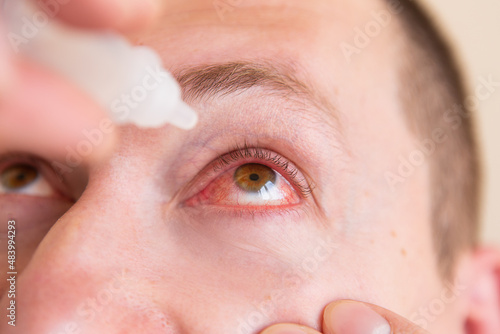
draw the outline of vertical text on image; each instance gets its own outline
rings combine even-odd
[[[7,224],[8,231],[7,236],[7,264],[8,262],[7,280],[9,284],[9,289],[7,295],[9,302],[7,309],[8,324],[12,326],[16,326],[16,278],[17,274],[16,267],[16,249],[15,245],[16,233],[16,220],[9,220]]]

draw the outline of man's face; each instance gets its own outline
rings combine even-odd
[[[17,283],[19,304],[24,303],[18,320],[41,333],[63,333],[68,325],[86,332],[211,333],[253,333],[275,322],[293,322],[319,328],[323,306],[336,299],[354,299],[378,304],[415,321],[426,320],[431,330],[453,332],[454,308],[448,305],[445,313],[422,312],[444,287],[437,273],[431,234],[428,170],[425,164],[398,186],[388,184],[384,173],[397,171],[400,156],[407,156],[417,142],[407,130],[398,93],[400,88],[397,65],[396,16],[348,60],[340,47],[344,42],[353,45],[357,27],[363,30],[382,6],[373,1],[180,1],[170,4],[160,24],[139,36],[130,37],[137,44],[151,46],[159,52],[167,68],[181,78],[187,102],[199,113],[200,122],[193,131],[183,131],[170,126],[151,131],[129,126],[121,127],[120,147],[107,163],[87,168],[89,183],[83,195],[59,221],[54,221],[70,207],[63,199],[31,196],[2,196],[16,219],[38,223],[18,228],[20,247],[27,249],[19,263],[26,268]],[[44,237],[33,258],[28,262],[37,244]],[[251,86],[247,82],[259,75]],[[3,144],[2,153],[10,150]]]

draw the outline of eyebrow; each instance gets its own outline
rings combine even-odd
[[[324,112],[324,115],[318,115],[321,121],[329,123],[334,120],[332,125],[338,133],[338,125],[337,110],[329,100],[318,93],[318,91],[310,81],[299,80],[294,74],[296,65],[287,64],[282,62],[232,62],[200,65],[173,70],[173,74],[181,86],[183,98],[186,102],[218,97],[222,97],[232,94],[236,94],[257,87],[266,88],[270,94],[279,94],[286,98],[298,98],[302,101],[306,101]]]

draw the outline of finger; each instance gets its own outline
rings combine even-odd
[[[321,334],[321,333],[313,329],[308,327],[295,324],[284,323],[282,324],[277,324],[269,327],[260,333],[262,334]]]
[[[371,304],[353,301],[338,301],[330,304],[325,308],[323,322],[323,330],[325,334],[426,334],[427,332],[410,321],[392,312],[380,307]]]
[[[51,16],[56,17],[70,24],[85,28],[100,29],[111,29],[126,33],[139,30],[146,27],[149,24],[160,14],[162,6],[162,0],[42,0],[37,2],[42,10],[46,11]]]
[[[106,158],[112,151],[116,142],[117,134],[107,116],[95,103],[77,90],[58,77],[31,64],[22,62],[18,64],[18,74],[8,94],[0,100],[0,152],[26,152],[43,157],[48,160],[61,161],[65,167],[72,169],[91,161],[95,163]],[[71,161],[65,162],[68,151],[72,152]],[[107,127],[103,127],[104,122]]]

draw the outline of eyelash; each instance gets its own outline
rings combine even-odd
[[[302,196],[306,198],[312,194],[313,188],[309,185],[305,179],[300,180],[298,176],[298,169],[290,165],[290,162],[280,155],[264,149],[255,147],[250,147],[245,143],[242,147],[237,145],[232,148],[229,153],[220,156],[213,162],[213,172],[216,172],[233,163],[235,163],[245,159],[255,159],[267,162],[276,167],[282,172],[288,176],[289,180],[297,189]]]

